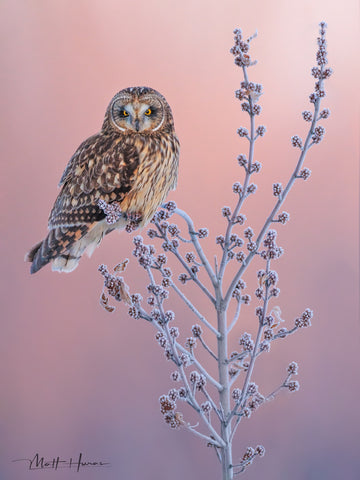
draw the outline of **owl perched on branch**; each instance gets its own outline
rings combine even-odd
[[[142,227],[150,221],[159,205],[164,201],[169,191],[176,187],[178,171],[179,151],[179,142],[175,132],[171,109],[164,97],[153,89],[146,87],[131,87],[120,91],[114,96],[107,109],[101,131],[83,142],[69,161],[60,181],[61,190],[50,214],[48,224],[49,232],[46,238],[34,246],[26,255],[25,260],[31,262],[31,273],[34,273],[51,261],[53,270],[70,272],[76,268],[85,249],[90,256],[105,234],[117,229],[122,229],[130,225]],[[113,212],[111,222],[107,216],[109,211]]]

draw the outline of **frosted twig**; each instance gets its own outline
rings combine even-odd
[[[228,328],[227,332],[230,333],[233,328],[236,324],[240,314],[241,306],[241,302],[242,301],[238,300],[236,310],[232,321],[229,327]]]
[[[199,340],[203,346],[213,358],[217,361],[218,361],[218,359],[217,357],[208,346],[203,339],[202,336],[198,336]]]
[[[171,282],[171,286],[174,290],[184,302],[190,309],[200,320],[204,325],[208,328],[217,336],[219,336],[219,334],[215,327],[212,326],[206,319],[196,308],[190,301],[176,285],[174,282]]]
[[[198,234],[195,230],[193,223],[190,217],[182,210],[176,208],[176,213],[183,218],[186,222],[188,226],[189,233],[198,255],[208,274],[212,282],[214,287],[217,285],[216,277],[208,261],[198,240]]]
[[[205,375],[208,380],[216,387],[219,392],[223,389],[222,385],[213,378],[200,363],[195,357],[194,354],[189,354],[189,353],[183,346],[176,342],[176,345],[178,349],[184,353],[188,354],[191,360],[196,366],[203,375]]]

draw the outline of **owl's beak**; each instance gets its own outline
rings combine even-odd
[[[136,131],[138,132],[140,127],[139,124],[139,119],[136,118],[134,124]]]

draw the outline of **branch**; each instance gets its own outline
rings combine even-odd
[[[213,378],[205,369],[196,358],[192,352],[192,354],[187,350],[180,344],[176,341],[176,346],[178,349],[184,353],[188,354],[191,360],[196,366],[201,373],[216,387],[220,393],[223,389],[222,385]]]
[[[318,98],[315,105],[314,117],[308,132],[306,140],[298,161],[294,170],[285,188],[268,217],[262,229],[258,235],[256,241],[257,247],[256,251],[250,252],[236,274],[231,283],[225,296],[224,301],[225,306],[227,306],[230,300],[233,291],[237,283],[248,266],[259,248],[262,241],[266,233],[276,214],[284,202],[295,181],[298,177],[299,172],[306,157],[307,152],[309,149],[309,144],[313,134],[317,121],[317,117],[320,106],[320,98]]]
[[[215,303],[215,299],[208,290],[191,270],[181,256],[178,251],[176,246],[173,246],[171,242],[162,228],[158,221],[155,220],[154,223],[160,235],[156,234],[157,237],[163,239],[167,244],[172,245],[170,252],[176,257],[187,272],[189,276],[209,298],[214,305]],[[177,212],[177,209],[173,210]]]
[[[196,435],[205,440],[209,443],[213,445],[216,447],[221,448],[223,445],[217,442],[212,438],[201,433],[194,429],[196,428],[189,425],[190,424],[185,424],[184,427],[191,432]]]
[[[248,386],[250,382],[256,358],[256,354],[261,338],[264,327],[263,320],[266,315],[269,298],[268,292],[269,288],[269,284],[266,284],[265,294],[264,298],[263,309],[262,317],[259,318],[259,323],[258,330],[254,347],[251,356],[250,362],[245,379],[242,390],[240,401],[234,413],[235,415],[239,407],[244,408],[247,396]],[[233,438],[236,430],[239,423],[241,419],[241,416],[238,416],[231,435],[231,441]],[[267,260],[266,270],[266,274],[268,274],[270,269],[270,260]],[[229,421],[232,419],[230,417]]]
[[[200,244],[197,237],[197,233],[195,230],[194,225],[191,218],[182,210],[175,208],[175,212],[186,221],[191,239],[193,243],[197,253],[211,280],[214,287],[215,288],[217,284],[217,280],[215,275],[206,257]]]
[[[227,333],[230,333],[233,328],[236,324],[239,317],[240,312],[241,308],[241,300],[238,300],[238,302],[235,314],[231,324],[230,325],[227,330]]]
[[[197,337],[200,341],[203,346],[212,357],[217,361],[218,361],[218,359],[217,357],[207,345],[203,339],[201,335],[198,337]]]
[[[221,423],[224,420],[222,416],[220,411],[215,404],[215,403],[207,391],[205,387],[202,387],[201,391],[202,391],[207,399],[210,403],[213,409],[217,415]]]
[[[216,328],[211,325],[206,319],[196,308],[190,301],[172,281],[171,282],[171,286],[174,290],[180,297],[195,315],[218,337],[220,335]]]
[[[255,120],[253,112],[250,116],[250,137],[247,137],[249,141],[249,151],[248,166],[246,172],[242,194],[241,192],[238,202],[228,223],[225,236],[225,240],[222,258],[218,276],[218,280],[222,283],[222,280],[224,273],[227,261],[227,256],[230,236],[233,228],[235,219],[239,213],[245,198],[247,198],[247,189],[249,182],[251,174],[251,168],[253,161],[254,154],[255,134]],[[244,66],[242,66],[245,82],[248,83],[247,68]],[[252,113],[253,101],[249,94],[248,99],[250,107],[250,110]]]
[[[165,324],[164,328],[167,338],[169,345],[171,346],[172,352],[175,358],[175,362],[178,366],[182,380],[184,384],[186,389],[187,395],[191,403],[190,404],[199,414],[206,425],[220,446],[224,445],[223,441],[206,417],[204,413],[196,400],[195,396],[193,395],[186,376],[182,362],[181,362],[177,352],[177,348],[185,350],[176,341],[172,341],[167,324]]]
[[[184,260],[183,259],[177,250],[171,250],[171,251],[179,261],[186,270],[191,279],[192,280],[197,284],[202,291],[206,294],[213,304],[215,304],[215,299],[208,290],[198,278],[191,270]]]

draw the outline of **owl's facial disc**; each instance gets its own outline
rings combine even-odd
[[[164,122],[164,109],[162,103],[157,97],[150,96],[138,99],[133,99],[128,97],[124,98],[119,98],[114,102],[112,110],[112,120],[115,127],[122,131],[145,132],[147,131],[152,132],[158,130]]]

